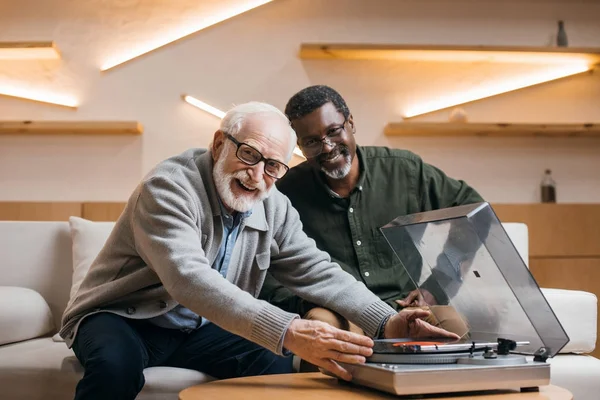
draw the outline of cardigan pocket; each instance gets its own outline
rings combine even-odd
[[[270,264],[271,255],[270,252],[262,252],[264,253],[260,253],[255,256],[256,262],[257,265],[260,270],[265,270],[269,268]]]

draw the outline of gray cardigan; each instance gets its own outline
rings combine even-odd
[[[282,353],[283,338],[289,325],[297,316],[256,298],[260,292],[267,269],[283,284],[295,293],[311,302],[333,309],[358,325],[370,336],[374,336],[382,320],[395,311],[332,261],[328,254],[317,249],[315,242],[304,233],[297,213],[286,197],[275,189],[269,198],[255,206],[251,216],[243,221],[231,259],[227,279],[211,268],[221,243],[223,230],[218,199],[212,176],[213,163],[211,153],[203,149],[192,149],[159,164],[139,185],[130,198],[124,211],[63,316],[60,334],[71,348],[79,324],[83,318],[98,312],[111,312],[128,318],[145,319],[164,314],[180,304],[227,330],[254,342],[278,354]]]

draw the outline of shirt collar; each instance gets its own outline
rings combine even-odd
[[[227,223],[230,228],[240,223],[240,221],[245,219],[252,215],[252,209],[246,212],[241,213],[237,213],[235,217],[228,212],[219,196],[218,201],[219,203],[221,216],[231,222]]]

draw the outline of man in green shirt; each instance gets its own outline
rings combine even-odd
[[[358,146],[355,141],[356,125],[344,99],[333,88],[320,85],[305,88],[293,96],[287,104],[285,112],[297,134],[299,146],[308,160],[292,169],[277,184],[279,190],[287,196],[298,211],[306,233],[315,240],[318,247],[329,253],[334,261],[394,308],[443,304],[443,294],[416,289],[379,229],[398,216],[484,201],[480,195],[464,182],[450,178],[437,168],[426,163],[417,155],[409,151],[378,147]],[[328,322],[336,327],[357,331],[356,327],[338,315],[300,299],[268,275],[260,297],[285,310]]]

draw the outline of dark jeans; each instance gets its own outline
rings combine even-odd
[[[75,399],[134,399],[144,386],[143,368],[155,366],[168,366],[192,369],[200,371],[220,379],[225,378],[292,372],[292,358],[279,356],[247,340],[226,331],[211,323],[190,333],[158,327],[146,321],[129,319],[109,313],[99,313],[83,319],[72,348],[85,369],[84,376],[77,386]]]

